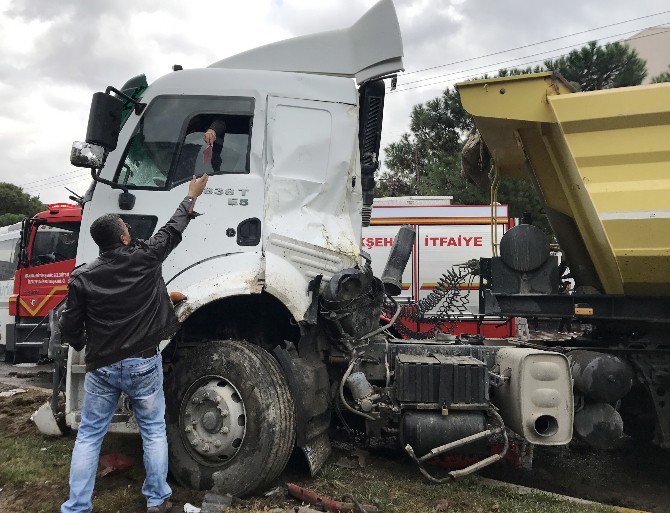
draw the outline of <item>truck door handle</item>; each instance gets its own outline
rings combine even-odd
[[[257,218],[250,218],[243,221],[238,225],[237,232],[237,244],[240,246],[255,246],[259,244],[261,236],[261,221]]]

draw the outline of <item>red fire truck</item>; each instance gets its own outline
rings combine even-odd
[[[498,244],[504,233],[514,225],[514,219],[508,217],[508,205],[498,205],[495,211],[497,222],[493,227],[490,221],[491,205],[453,205],[450,196],[378,198],[374,200],[370,226],[363,228],[361,248],[371,254],[372,267],[376,274],[381,276],[384,264],[388,259],[394,238],[400,226],[407,224],[413,226],[417,233],[412,257],[403,274],[402,292],[398,299],[402,303],[424,306],[424,311],[417,311],[416,307],[406,309],[409,315],[400,317],[397,321],[410,331],[415,338],[421,333],[447,331],[453,334],[480,334],[490,338],[501,338],[514,336],[516,330],[514,320],[486,317],[479,314],[479,279],[458,265],[484,257],[492,257],[493,243]],[[449,304],[445,297],[436,303],[434,290],[442,284],[454,287],[461,289],[456,301]],[[445,323],[438,320],[446,316],[453,320]],[[453,282],[445,284],[444,273]]]
[[[0,251],[0,260],[15,267],[12,291],[8,298],[1,298],[0,303],[9,307],[0,314],[2,342],[5,346],[5,360],[16,363],[28,361],[34,362],[47,357],[49,337],[49,313],[66,295],[69,275],[74,268],[82,213],[80,206],[66,203],[49,204],[47,210],[25,220],[18,227],[18,238],[8,231],[0,238],[0,245],[5,244],[7,251]]]

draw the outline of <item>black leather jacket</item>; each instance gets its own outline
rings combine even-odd
[[[188,213],[192,199],[187,197],[181,203],[172,218],[147,241],[137,240],[127,247],[120,243],[105,251],[95,260],[74,270],[69,280],[67,304],[59,321],[62,340],[77,350],[86,349],[85,356],[86,370],[90,371],[111,364],[155,346],[162,340],[169,338],[177,331],[179,325],[162,276],[162,263],[182,239],[182,233],[194,215]]]

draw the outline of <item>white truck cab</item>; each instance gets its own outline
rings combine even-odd
[[[118,148],[109,154],[100,177],[126,187],[136,197],[132,210],[120,210],[117,193],[105,184],[99,184],[84,210],[83,243],[77,262],[89,262],[97,256],[97,247],[88,237],[89,224],[104,212],[120,212],[132,228],[144,228],[146,232],[132,234],[143,239],[167,221],[182,198],[192,175],[209,174],[208,187],[196,206],[203,215],[190,224],[185,238],[198,244],[182,243],[163,264],[167,289],[183,292],[188,298],[178,309],[182,322],[200,306],[230,295],[259,293],[263,288],[283,303],[296,320],[301,321],[310,302],[305,285],[318,274],[330,277],[335,271],[358,264],[362,201],[358,155],[358,93],[353,79],[296,73],[208,68],[173,72],[152,84],[141,99],[147,106],[141,115],[131,114],[120,134]],[[203,135],[216,118],[225,121],[226,132],[214,146],[211,159],[207,160]]]

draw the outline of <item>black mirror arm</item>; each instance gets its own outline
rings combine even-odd
[[[113,182],[100,177],[100,170],[101,169],[97,170],[93,168],[91,170],[91,175],[93,180],[107,185],[114,189],[118,189],[122,190],[126,195],[128,192],[128,188],[124,185]]]
[[[96,171],[93,167],[90,172],[94,182],[100,182],[109,186],[114,189],[118,189],[123,190],[118,199],[120,209],[125,210],[132,210],[134,206],[136,197],[135,195],[129,192],[126,186],[104,179],[99,176],[101,170]]]
[[[105,94],[109,94],[110,91],[115,93],[118,96],[133,104],[135,108],[135,112],[137,115],[141,114],[146,106],[146,103],[139,102],[139,101],[125,94],[112,86],[108,86],[105,91]]]

